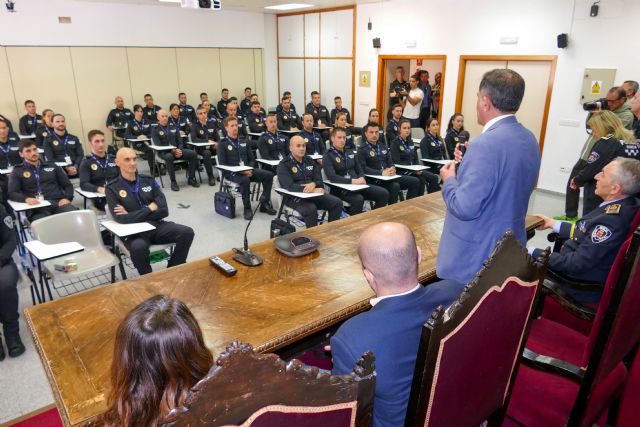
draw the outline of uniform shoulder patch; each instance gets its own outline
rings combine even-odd
[[[589,156],[587,162],[589,164],[593,163],[599,159],[600,158],[600,154],[594,151],[592,151]]]
[[[609,228],[603,225],[597,225],[592,232],[591,237],[592,242],[595,244],[603,243],[611,237],[613,233]]]
[[[616,203],[614,204],[608,205],[605,209],[605,213],[608,214],[619,214],[621,209],[621,204]]]
[[[4,219],[3,221],[6,226],[10,229],[13,229],[13,219],[11,216],[7,215]]]

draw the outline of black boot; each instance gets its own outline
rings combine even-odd
[[[188,185],[193,186],[191,187],[197,188],[201,186],[195,178],[189,178],[188,181]]]
[[[0,337],[0,361],[2,361],[6,358],[4,348],[2,343],[2,339]]]
[[[253,213],[251,208],[246,208],[245,206],[244,211],[244,219],[247,220],[251,220]]]
[[[259,209],[261,213],[266,213],[270,215],[275,215],[277,212],[273,207],[270,201],[268,202],[262,202]]]
[[[21,340],[20,336],[18,332],[5,336],[6,343],[9,356],[13,358],[17,357],[21,355],[25,352],[25,347]]]

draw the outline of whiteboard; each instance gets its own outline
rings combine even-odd
[[[303,59],[279,59],[279,67],[280,85],[279,96],[281,96],[284,91],[290,91],[292,94],[292,102],[296,107],[298,113],[301,114],[304,110],[304,66]]]
[[[278,17],[278,53],[280,57],[303,57],[303,15],[291,15],[293,16]]]

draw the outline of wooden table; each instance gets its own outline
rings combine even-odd
[[[239,270],[231,279],[224,276],[203,259],[26,309],[25,315],[53,390],[64,425],[79,425],[105,410],[115,333],[118,325],[128,312],[145,299],[157,294],[166,294],[184,301],[190,308],[201,325],[207,345],[216,357],[234,338],[251,344],[260,352],[271,352],[344,320],[370,307],[368,301],[374,295],[363,277],[356,251],[357,237],[369,225],[383,221],[398,221],[406,224],[414,231],[424,259],[419,268],[421,283],[435,278],[436,253],[444,222],[445,210],[440,192],[310,229],[305,232],[321,241],[319,252],[300,258],[287,258],[276,251],[271,240],[252,245],[252,249],[265,260],[261,267],[245,267],[233,261],[231,251],[218,255]],[[532,229],[537,223],[534,218],[528,218],[527,226]]]

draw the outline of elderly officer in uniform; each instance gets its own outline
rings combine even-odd
[[[210,121],[207,117],[207,110],[203,107],[199,107],[196,111],[197,121],[191,126],[191,140],[195,143],[210,143],[214,145],[199,147],[195,149],[198,154],[202,156],[204,167],[208,177],[209,186],[215,186],[215,180],[212,168],[212,160],[213,154],[217,146],[217,139],[219,139],[215,122]]]
[[[254,169],[250,171],[235,173],[231,173],[225,172],[225,178],[237,183],[240,185],[240,190],[244,207],[244,218],[249,221],[252,217],[252,212],[250,198],[250,182],[261,182],[264,191],[260,197],[260,212],[266,213],[270,215],[275,215],[276,213],[271,203],[271,191],[274,174],[266,170]],[[227,136],[219,143],[218,158],[220,165],[233,166],[248,166],[255,167],[255,159],[246,139],[238,137],[238,119],[233,116],[229,116],[223,121]]]
[[[64,169],[69,177],[77,177],[79,166],[84,156],[82,145],[77,136],[68,133],[66,129],[65,118],[62,114],[55,114],[52,119],[54,130],[44,141],[43,147],[46,160],[50,162],[58,162],[67,164]]]
[[[604,284],[619,249],[628,236],[631,223],[640,206],[640,200],[633,195],[640,192],[640,160],[618,157],[604,167],[597,177],[596,192],[604,201],[595,209],[586,215],[575,224],[565,221],[558,221],[542,215],[536,215],[545,221],[538,229],[550,229],[559,234],[559,238],[566,241],[559,252],[552,253],[549,262],[549,280],[558,285],[564,291],[581,303],[596,303],[600,300],[601,290],[575,288],[564,282],[562,276],[578,281]],[[533,256],[538,256],[542,250],[530,246],[529,251]]]
[[[73,186],[64,170],[53,163],[41,162],[36,144],[31,140],[26,139],[20,142],[20,156],[25,160],[22,164],[15,166],[9,180],[8,196],[10,200],[36,206],[45,200],[51,202],[50,206],[33,209],[26,211],[27,218],[32,222],[38,219],[54,214],[76,210],[76,208],[71,204],[74,194]]]
[[[391,176],[396,175],[396,170],[388,146],[383,140],[380,140],[379,126],[375,123],[369,123],[363,128],[364,140],[357,152],[357,158],[364,170],[365,174],[372,175],[380,175]],[[386,188],[389,193],[389,200],[388,204],[393,204],[397,202],[399,193],[402,188],[408,190],[407,195],[407,199],[411,199],[420,195],[421,181],[416,177],[405,175],[401,175],[393,180],[383,180],[366,177],[367,182]]]
[[[318,209],[325,209],[328,213],[328,221],[331,222],[340,219],[343,207],[342,201],[333,195],[327,194],[324,188],[320,168],[313,160],[306,156],[306,144],[300,136],[293,136],[289,142],[290,154],[280,162],[277,168],[278,179],[282,188],[292,192],[318,193],[323,195],[309,198],[285,197],[285,203],[303,216],[307,228],[316,226],[318,221]]]
[[[80,181],[81,190],[104,194],[107,183],[111,180],[117,178],[118,172],[115,161],[115,158],[107,153],[105,139],[103,132],[99,130],[91,130],[88,134],[88,140],[91,147],[91,154],[83,159],[79,169]],[[95,207],[101,211],[105,211],[106,199],[102,197],[91,200]]]
[[[13,218],[6,211],[2,205],[0,205],[0,245],[0,322],[3,327],[3,333],[9,356],[13,358],[19,356],[25,352],[25,348],[21,340],[19,333],[19,326],[18,297],[17,284],[19,276],[18,270],[12,259],[16,246],[16,237],[13,227]],[[0,339],[0,362],[6,358],[5,354],[2,339]]]
[[[346,133],[344,128],[333,128],[331,132],[331,138],[332,146],[323,157],[323,168],[328,180],[334,183],[343,184],[367,184],[362,168],[353,151],[349,149],[345,148],[346,140]],[[374,185],[370,185],[366,189],[356,192],[348,191],[337,188],[331,190],[339,197],[350,204],[349,211],[350,215],[362,213],[365,199],[374,201],[374,209],[387,205],[389,198],[389,192],[384,188]]]
[[[274,113],[270,113],[266,118],[265,122],[266,126],[266,131],[262,134],[258,140],[258,148],[261,158],[268,160],[282,160],[288,153],[288,146],[287,137],[277,134],[276,116]],[[272,166],[271,170],[276,173],[276,168]]]
[[[116,154],[116,163],[120,170],[120,175],[108,184],[106,190],[107,205],[115,221],[122,224],[141,222],[150,222],[156,229],[123,238],[124,243],[130,252],[132,261],[140,275],[151,273],[152,269],[149,260],[149,247],[154,244],[165,244],[174,243],[175,247],[167,267],[172,267],[186,262],[187,256],[194,237],[194,232],[190,227],[163,220],[169,213],[165,197],[156,181],[150,176],[137,173],[137,158],[135,152],[129,148],[121,148]]]
[[[173,149],[159,152],[158,157],[162,158],[165,162],[167,171],[171,181],[171,191],[179,191],[179,187],[176,180],[175,175],[174,163],[175,159],[185,159],[188,163],[188,185],[195,187],[200,186],[195,177],[195,172],[198,166],[197,154],[193,150],[183,148],[183,142],[178,129],[169,125],[167,111],[161,109],[158,113],[158,125],[153,128],[151,132],[151,138],[154,145],[161,146],[173,146]]]
[[[106,127],[110,130],[108,131],[113,131],[114,127],[118,128],[115,134],[119,137],[123,137],[125,133],[125,128],[133,117],[132,111],[124,107],[124,99],[120,96],[115,96],[115,108],[110,111],[106,120]]]

